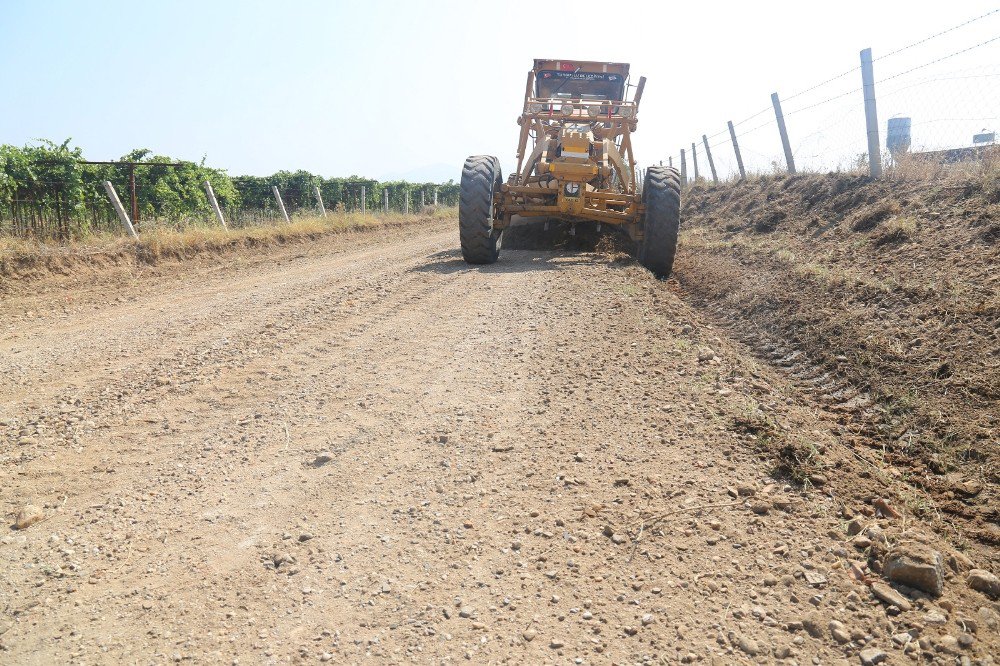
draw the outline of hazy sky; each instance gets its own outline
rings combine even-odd
[[[877,56],[998,7],[998,2],[967,0],[949,2],[907,1],[645,3],[428,1],[424,2],[218,1],[80,1],[0,0],[0,143],[22,144],[39,136],[59,141],[71,136],[91,159],[113,159],[138,146],[193,161],[207,155],[208,163],[234,173],[268,174],[277,170],[302,168],[327,176],[356,174],[377,177],[453,169],[456,179],[466,154],[495,154],[508,166],[513,158],[526,72],[535,56],[631,62],[633,75],[648,76],[635,145],[640,162],[663,160],[691,142],[768,107],[771,91],[789,95],[857,66],[859,49],[870,46]],[[876,65],[876,79],[1000,34],[1000,13]],[[961,83],[963,92],[996,91],[1000,41],[948,62],[983,72],[982,81]],[[792,101],[800,104],[860,87],[860,74],[854,74]],[[747,146],[748,159],[766,160],[781,152],[771,128],[756,132],[763,147]],[[802,144],[819,123],[801,114],[788,118],[794,143]],[[861,116],[860,97],[850,94],[820,111]],[[995,117],[998,95],[974,119]],[[853,119],[845,125],[849,140],[862,142]],[[718,157],[720,164],[731,164],[730,151]]]

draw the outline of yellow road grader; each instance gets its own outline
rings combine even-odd
[[[674,168],[650,165],[641,184],[637,182],[632,140],[646,77],[640,78],[631,101],[626,99],[629,64],[585,61],[536,60],[528,76],[523,109],[517,121],[520,127],[516,171],[504,182],[496,156],[474,156],[467,158],[462,171],[459,210],[460,239],[464,260],[473,264],[490,264],[498,260],[502,235],[516,217],[563,221],[573,225],[585,221],[621,226],[637,244],[639,261],[658,277],[669,276],[673,264],[680,218],[680,176]]]

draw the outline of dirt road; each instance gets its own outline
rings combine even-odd
[[[857,663],[884,653],[894,662],[922,652],[936,657],[986,659],[996,645],[996,611],[949,570],[943,599],[918,596],[912,610],[887,609],[849,571],[877,542],[846,535],[845,501],[834,492],[836,468],[806,491],[769,476],[774,464],[759,453],[760,422],[805,437],[820,451],[839,447],[836,423],[705,323],[673,290],[634,265],[591,254],[510,251],[494,266],[473,268],[460,261],[454,225],[434,224],[285,248],[266,258],[233,257],[160,272],[5,299],[0,308],[0,498],[10,523],[26,503],[43,510],[44,520],[0,537],[0,663],[139,663],[416,662],[533,663],[738,662]],[[887,526],[887,520],[864,516],[865,526]],[[898,636],[919,624],[910,642]]]

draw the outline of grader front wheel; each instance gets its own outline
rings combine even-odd
[[[651,167],[647,170],[642,193],[645,210],[643,226],[643,238],[639,250],[639,262],[659,278],[665,278],[670,275],[675,256],[680,219],[680,175],[676,169],[668,167]]]
[[[493,198],[503,181],[500,166],[496,157],[488,156],[472,156],[467,159],[463,168],[460,187],[459,213],[460,240],[464,261],[473,264],[491,264],[497,261],[499,254],[499,243],[502,230],[494,228],[494,211]]]

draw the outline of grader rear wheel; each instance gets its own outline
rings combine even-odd
[[[472,156],[467,159],[463,168],[460,187],[459,213],[460,240],[464,261],[473,264],[491,264],[497,261],[499,254],[499,243],[502,230],[494,228],[494,209],[493,198],[503,181],[500,166],[496,157],[488,156]]]
[[[647,170],[642,193],[645,210],[643,225],[644,235],[639,250],[639,262],[659,278],[665,278],[670,275],[675,256],[680,219],[680,174],[675,168],[652,166]]]

